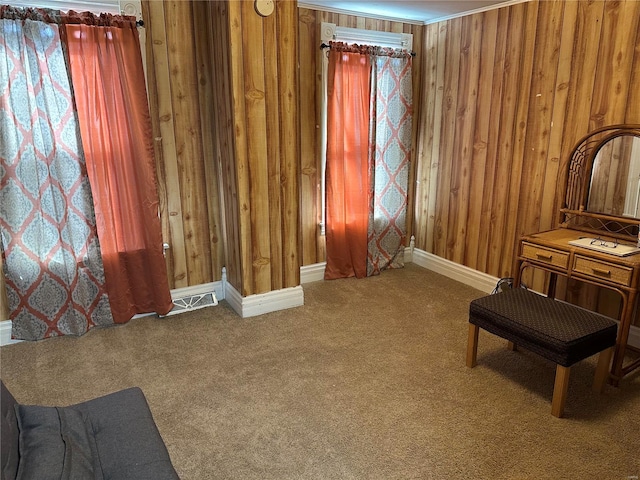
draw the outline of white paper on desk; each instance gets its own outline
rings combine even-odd
[[[576,240],[569,241],[570,246],[571,245],[577,246],[621,257],[632,255],[640,252],[640,248],[636,246],[619,243],[613,248],[614,243],[613,241],[606,241],[606,247],[600,244],[605,240],[599,239],[595,239],[592,237],[587,237]]]

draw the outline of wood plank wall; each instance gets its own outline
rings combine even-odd
[[[640,1],[532,1],[425,26],[422,113],[419,126],[414,227],[416,247],[477,270],[499,277],[511,277],[519,236],[556,227],[565,187],[557,182],[567,165],[569,151],[580,137],[598,127],[610,124],[640,122]]]
[[[321,23],[326,22],[345,27],[400,33],[413,33],[413,48],[416,53],[413,62],[414,131],[417,131],[421,91],[423,31],[424,27],[420,25],[376,19],[309,9],[300,7],[298,11],[299,33],[300,103],[300,133],[301,147],[300,166],[302,265],[309,265],[325,261],[325,239],[320,233],[319,225],[321,218],[320,163],[320,125],[322,102],[322,52],[319,47],[322,42],[320,33]],[[411,229],[411,215],[408,215],[408,229]],[[411,176],[416,162],[412,161]],[[410,194],[409,203],[413,202],[413,195]],[[416,151],[414,147],[413,158]]]
[[[170,288],[178,288],[212,282],[220,279],[224,260],[224,244],[222,240],[218,174],[215,158],[215,146],[213,133],[213,97],[214,87],[211,76],[213,57],[210,51],[211,24],[209,20],[207,2],[166,2],[146,1],[142,3],[146,29],[147,81],[154,137],[163,237],[170,247],[166,254]]]
[[[147,33],[149,89],[156,142],[157,167],[161,194],[161,213],[165,238],[172,246],[166,256],[173,288],[220,280],[222,266],[227,268],[228,281],[244,296],[299,285],[300,264],[298,171],[299,143],[298,130],[297,11],[296,2],[277,1],[274,14],[264,18],[255,13],[253,0],[211,2],[201,1],[143,2]]]
[[[213,52],[229,51],[214,63],[214,76],[216,80],[215,104],[219,114],[215,119],[219,163],[223,169],[222,177],[227,236],[230,251],[229,282],[245,296],[299,285],[300,250],[299,239],[299,164],[297,44],[297,6],[295,2],[276,0],[274,14],[262,18],[255,12],[253,0],[212,2],[211,10],[214,23]],[[237,247],[237,253],[230,250]]]

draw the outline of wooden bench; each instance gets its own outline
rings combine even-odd
[[[579,361],[596,354],[600,353],[593,386],[594,391],[601,392],[608,378],[608,373],[612,352],[616,342],[617,324],[609,318],[577,307],[542,296],[530,291],[517,288],[471,301],[469,315],[469,332],[466,363],[471,369],[476,365],[477,355],[478,334],[480,328],[509,341],[509,347],[514,350],[517,345],[557,363],[551,414],[560,418],[563,414],[568,388],[570,367]]]

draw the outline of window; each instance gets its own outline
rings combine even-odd
[[[413,39],[413,34],[387,32],[341,27],[331,23],[323,22],[321,26],[321,40],[323,44],[333,41],[363,45],[372,45],[384,47],[400,48],[412,51]],[[320,172],[321,206],[321,218],[320,225],[321,235],[325,235],[326,231],[326,185],[325,181],[326,167],[327,121],[327,85],[328,57],[323,55],[322,74],[322,106],[320,130],[321,160]]]

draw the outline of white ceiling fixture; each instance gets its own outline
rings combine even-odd
[[[298,0],[298,6],[303,7],[340,13],[365,15],[374,18],[391,19],[408,23],[428,24],[460,16],[518,3],[522,3],[530,0],[393,0],[389,1],[363,0]]]

